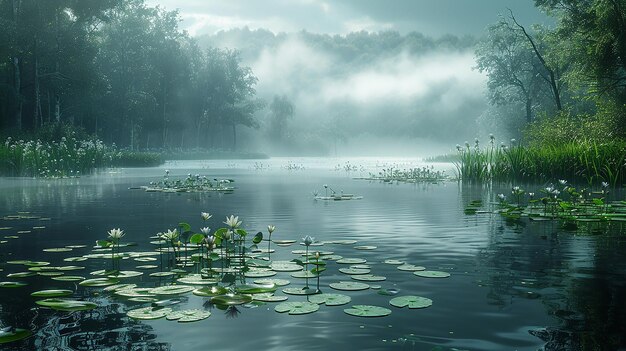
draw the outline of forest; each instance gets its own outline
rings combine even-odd
[[[481,37],[446,35],[435,39],[415,32],[403,34],[394,31],[349,33],[345,35],[330,35],[305,32],[276,34],[267,30],[242,28],[195,37],[180,29],[178,12],[149,6],[142,0],[68,1],[2,0],[0,6],[0,114],[0,132],[6,136],[32,135],[43,127],[61,123],[74,126],[106,142],[130,150],[203,149],[264,149],[275,154],[286,148],[304,154],[332,154],[333,145],[361,138],[368,143],[384,135],[392,139],[444,140],[448,143],[494,133],[530,144],[623,140],[626,127],[626,40],[624,25],[626,16],[623,1],[536,0],[535,4],[555,20],[550,28],[517,21],[513,12],[501,14]],[[372,83],[370,76],[387,79],[378,92],[363,93],[358,87]],[[472,70],[456,72],[454,66],[471,60]],[[438,60],[450,60],[442,67],[434,66]]]

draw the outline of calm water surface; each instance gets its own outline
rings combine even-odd
[[[3,263],[10,260],[25,259],[50,261],[52,265],[63,265],[62,257],[88,254],[95,240],[106,238],[108,229],[121,227],[127,234],[124,240],[137,242],[139,250],[150,250],[149,237],[185,221],[197,229],[204,224],[199,215],[202,210],[214,214],[208,225],[217,229],[228,214],[239,215],[247,232],[265,231],[268,223],[278,227],[272,239],[299,239],[308,234],[319,240],[355,239],[359,245],[377,245],[376,251],[355,250],[352,245],[326,245],[319,248],[343,256],[367,259],[373,274],[386,276],[388,280],[375,284],[400,290],[400,295],[419,295],[433,299],[433,306],[419,310],[397,309],[388,305],[390,297],[377,294],[375,290],[348,292],[354,304],[371,304],[392,308],[392,315],[382,318],[356,318],[343,313],[343,307],[321,307],[317,313],[298,317],[273,312],[274,303],[255,308],[241,308],[235,317],[215,308],[207,320],[184,324],[164,320],[136,322],[125,317],[128,309],[144,306],[93,293],[99,291],[41,277],[22,278],[30,285],[19,289],[0,289],[0,323],[33,329],[36,335],[26,340],[0,346],[4,350],[329,350],[334,348],[352,350],[539,350],[616,350],[626,348],[626,241],[619,229],[602,236],[579,235],[561,230],[556,223],[529,223],[512,227],[495,215],[465,216],[462,209],[473,199],[487,199],[501,189],[462,186],[454,182],[438,184],[392,184],[352,179],[368,174],[360,168],[376,171],[390,163],[416,165],[412,160],[350,159],[360,170],[348,173],[334,168],[347,160],[301,159],[274,159],[261,161],[266,168],[257,170],[253,161],[202,161],[174,162],[158,168],[117,170],[79,179],[52,180],[0,179],[0,216],[25,211],[51,220],[0,220],[0,227],[14,227],[0,232],[2,276],[25,268]],[[161,178],[167,168],[173,178],[191,173],[236,180],[237,190],[230,194],[167,194],[128,190]],[[99,308],[86,312],[66,313],[37,308],[29,292],[45,288],[76,289],[76,295],[99,303]],[[450,279],[423,279],[380,262],[393,259],[451,273]],[[324,192],[322,185],[365,196],[363,200],[334,202],[313,201],[312,191]],[[323,292],[335,292],[327,284],[350,278],[336,271],[339,265],[331,261],[321,279]],[[187,294],[179,308],[202,308],[206,299]],[[70,253],[43,253],[44,248],[85,244],[89,245]],[[103,259],[76,263],[87,267],[80,275],[109,266]],[[302,247],[296,245],[278,250],[271,258],[285,260],[295,258],[291,251]],[[273,278],[290,278],[292,287],[303,286],[303,281],[281,273]],[[140,284],[154,286],[159,281],[146,275]],[[20,235],[15,232],[43,225],[47,228]],[[122,269],[133,269],[137,262],[122,261]],[[303,170],[286,170],[288,164],[305,166]],[[289,301],[299,301],[305,298],[294,296]],[[2,238],[17,234],[17,239]]]

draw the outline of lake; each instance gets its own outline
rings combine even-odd
[[[557,222],[529,222],[509,224],[494,214],[464,215],[464,207],[472,200],[492,201],[498,192],[510,193],[510,186],[497,187],[467,186],[453,181],[434,184],[388,183],[355,179],[393,164],[402,167],[422,165],[411,159],[359,159],[273,158],[269,160],[177,161],[157,168],[108,170],[78,179],[0,179],[0,216],[23,215],[0,220],[1,280],[27,282],[22,288],[0,288],[0,325],[32,329],[35,335],[23,340],[0,345],[1,350],[297,350],[451,350],[616,350],[626,348],[626,239],[619,227],[603,235],[586,235],[561,229]],[[266,232],[268,223],[277,226],[271,239],[299,241],[288,247],[274,246],[273,261],[301,258],[290,251],[304,249],[298,242],[308,234],[318,241],[357,240],[355,244],[327,244],[311,247],[348,258],[361,258],[371,265],[371,273],[387,279],[369,284],[400,291],[396,296],[419,295],[433,300],[432,306],[421,309],[396,308],[388,303],[394,296],[381,295],[378,289],[340,292],[329,287],[330,283],[352,280],[337,269],[346,266],[330,260],[320,278],[321,292],[348,294],[352,301],[344,306],[321,306],[317,312],[304,315],[290,315],[273,311],[276,303],[238,308],[227,312],[207,305],[208,298],[186,293],[175,309],[209,309],[213,314],[205,320],[185,324],[167,320],[137,321],[126,317],[127,310],[150,305],[132,302],[103,293],[101,288],[89,288],[40,276],[11,279],[5,275],[26,270],[23,266],[4,262],[16,260],[48,261],[54,266],[67,265],[63,258],[90,254],[96,240],[106,238],[108,229],[121,228],[126,234],[122,241],[138,243],[121,251],[154,250],[150,237],[187,221],[196,231],[207,225],[216,230],[230,214],[238,215],[248,233]],[[233,193],[162,193],[131,189],[162,178],[168,168],[171,178],[184,178],[188,173],[235,180]],[[97,309],[81,312],[59,312],[37,306],[30,292],[52,288],[73,290],[74,296],[98,303]],[[377,305],[393,311],[387,317],[367,318],[350,316],[342,311],[352,305]],[[422,278],[383,261],[391,259],[451,274],[448,278]],[[325,193],[324,184],[337,191],[362,195],[364,199],[348,201],[315,201],[312,192]],[[70,264],[87,268],[66,273],[91,278],[89,272],[110,267],[110,260],[91,259]],[[145,274],[131,281],[149,287],[169,282]],[[290,287],[304,287],[304,281],[281,271],[274,278],[290,279]],[[43,249],[85,245],[68,252],[46,252]],[[122,259],[121,268],[131,270],[143,263]],[[205,224],[199,213],[209,212],[214,216]],[[307,297],[290,295],[288,301],[305,301]],[[358,250],[354,246],[376,246],[370,250]],[[356,170],[348,172],[344,169],[348,161]]]

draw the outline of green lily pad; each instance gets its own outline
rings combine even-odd
[[[177,275],[177,273],[169,271],[165,272],[158,272],[150,273],[150,276],[155,277],[167,277]]]
[[[82,266],[69,265],[71,266],[60,266],[55,268],[59,271],[68,271],[81,270],[86,268]]]
[[[88,260],[88,258],[80,256],[78,257],[68,257],[63,259],[63,261],[70,262],[79,262]]]
[[[204,287],[199,289],[193,290],[192,294],[199,296],[211,297],[226,294],[228,291],[228,289],[224,287],[220,286],[213,286],[209,287]]]
[[[45,252],[56,252],[54,253],[63,252],[69,252],[73,250],[70,248],[65,247],[61,247],[59,248],[47,248],[42,250]]]
[[[118,284],[114,285],[108,286],[107,287],[103,289],[103,291],[110,292],[117,291],[115,290],[132,289],[137,287],[137,285],[135,284]]]
[[[343,256],[332,254],[334,255],[329,255],[321,256],[320,259],[328,261],[337,261],[343,259]]]
[[[334,241],[330,241],[327,243],[334,244],[351,245],[357,243],[357,241],[355,240],[332,240]]]
[[[134,260],[138,262],[152,262],[157,261],[157,258],[153,257],[135,257]]]
[[[8,278],[23,278],[33,276],[37,273],[30,271],[26,272],[20,272],[12,273],[7,275]]]
[[[273,284],[277,286],[285,286],[291,283],[289,282],[291,281],[284,279],[279,279],[271,278],[269,279],[260,279],[254,280],[254,283],[259,284]]]
[[[181,323],[199,321],[208,318],[211,314],[211,312],[205,310],[195,309],[191,309],[187,310],[175,311],[166,315],[166,320],[177,320]]]
[[[390,315],[393,312],[389,309],[382,307],[370,305],[355,305],[350,308],[344,310],[345,313],[353,316],[364,317],[382,317]]]
[[[60,276],[56,277],[52,277],[51,279],[53,280],[60,281],[74,282],[81,281],[85,280],[85,278],[81,276]]]
[[[336,263],[341,264],[362,264],[368,262],[364,259],[358,258],[343,258],[341,259],[336,261]]]
[[[309,271],[297,271],[299,272],[294,272],[290,274],[291,277],[298,278],[313,278],[317,277],[317,275]]]
[[[4,329],[0,329],[0,344],[2,344],[20,340],[24,339],[32,335],[32,331],[26,329],[16,328],[9,328],[7,331],[5,327]]]
[[[93,278],[95,279],[90,279],[84,280],[79,283],[79,285],[83,286],[92,287],[101,287],[113,285],[120,283],[119,279],[111,278]]]
[[[260,278],[269,277],[273,276],[277,274],[275,271],[267,270],[269,271],[256,270],[252,270],[245,273],[245,277],[254,278]]]
[[[210,285],[218,283],[220,281],[216,278],[211,278],[202,276],[204,275],[198,274],[191,274],[184,277],[177,279],[177,282],[185,284],[194,285]]]
[[[401,296],[391,299],[389,303],[395,307],[402,308],[407,306],[411,309],[416,309],[430,307],[433,302],[431,299],[423,297],[411,295],[406,296]]]
[[[364,245],[362,246],[355,246],[354,249],[359,250],[373,250],[377,249],[377,246]]]
[[[247,284],[245,285],[241,285],[236,287],[236,291],[241,294],[251,294],[268,293],[272,293],[276,291],[276,286],[273,284],[264,285],[256,284]]]
[[[363,275],[352,275],[351,278],[355,280],[361,281],[365,281],[372,282],[382,281],[386,280],[386,277],[382,276],[378,276],[370,274],[365,274]]]
[[[382,262],[384,263],[392,265],[400,265],[404,264],[404,261],[402,261],[394,259],[388,259]]]
[[[4,281],[5,282],[0,282],[0,288],[17,288],[22,287],[28,285],[27,283],[22,282]]]
[[[350,296],[345,295],[341,294],[324,293],[322,294],[313,295],[309,297],[309,302],[320,304],[326,304],[326,306],[337,306],[346,304],[350,302],[351,300]]]
[[[31,293],[31,296],[36,297],[43,297],[47,298],[56,297],[62,297],[71,296],[74,292],[70,290],[60,289],[50,289],[48,290],[41,290]]]
[[[249,295],[242,295],[227,294],[223,295],[219,295],[210,299],[213,304],[220,305],[230,306],[233,305],[239,305],[248,303],[252,301],[252,297]]]
[[[128,301],[142,303],[153,303],[158,301],[158,299],[154,297],[132,297],[127,300]]]
[[[23,264],[30,267],[40,267],[47,266],[51,263],[50,262],[40,261],[25,261]]]
[[[78,249],[88,247],[85,245],[68,245],[64,247],[72,249]]]
[[[307,302],[284,302],[279,304],[274,308],[276,312],[283,313],[287,312],[291,315],[298,315],[307,314],[315,312],[319,310],[319,305],[315,303]]]
[[[127,316],[134,319],[145,320],[150,320],[159,319],[173,312],[171,308],[163,308],[143,307],[145,308],[140,308],[127,311]]]
[[[80,311],[95,309],[98,305],[92,302],[76,300],[51,298],[37,301],[36,302],[38,305],[56,310],[65,311]]]
[[[128,288],[115,290],[114,293],[115,295],[130,298],[152,298],[155,296],[149,292],[153,289],[151,288],[140,288],[134,287],[132,288]]]
[[[91,275],[102,276],[106,276],[112,278],[116,278],[120,279],[129,278],[140,276],[144,274],[143,272],[135,271],[120,271],[112,273],[108,273],[110,272],[106,270],[99,270],[91,273]]]
[[[450,273],[446,272],[438,271],[418,271],[413,273],[414,275],[427,278],[445,278],[450,277]]]
[[[274,293],[260,293],[262,294],[257,294],[253,295],[253,300],[257,301],[268,302],[280,302],[284,301],[288,299],[288,297],[283,295],[278,296],[273,294]]]
[[[307,288],[309,289],[297,288],[286,288],[281,291],[284,293],[290,295],[312,295],[317,293],[316,289]]]
[[[149,294],[156,295],[175,295],[187,293],[193,291],[195,288],[191,286],[181,285],[172,285],[168,286],[163,286],[154,288],[149,290]]]
[[[64,274],[63,272],[52,272],[48,271],[46,272],[37,272],[37,275],[44,276],[53,277],[65,275]]]
[[[275,262],[271,264],[270,268],[275,271],[278,272],[288,272],[301,271],[302,267],[301,266],[291,262],[287,263],[279,263]]]
[[[159,268],[159,266],[155,265],[139,265],[134,268],[138,269],[147,270]]]
[[[272,240],[274,243],[279,244],[292,244],[296,242],[295,240]]]
[[[342,282],[338,282],[329,284],[330,287],[336,290],[351,291],[356,291],[369,289],[369,285],[364,283],[356,282],[344,281],[340,281]]]
[[[409,264],[405,264],[397,267],[395,267],[399,270],[406,271],[424,271],[426,268],[422,266],[420,266]]]
[[[372,271],[370,269],[366,269],[350,268],[341,268],[340,267],[339,272],[350,275],[359,275],[368,274]]]

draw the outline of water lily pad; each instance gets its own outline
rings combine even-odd
[[[365,281],[372,282],[382,281],[386,280],[386,277],[369,274],[365,274],[363,275],[352,275],[351,278],[355,280],[361,281]]]
[[[294,272],[290,274],[291,277],[298,278],[313,278],[317,277],[317,275],[309,271],[300,271],[298,272]]]
[[[153,303],[158,301],[158,299],[154,297],[149,297],[145,296],[143,297],[134,297],[128,298],[127,302],[128,301],[142,303]]]
[[[288,298],[287,296],[281,295],[277,296],[272,293],[260,293],[262,294],[257,294],[253,295],[253,300],[257,301],[268,302],[281,302],[287,300]]]
[[[431,306],[433,302],[431,299],[423,297],[411,295],[406,296],[402,296],[396,297],[390,300],[390,304],[395,307],[402,308],[407,306],[411,309],[417,309],[429,307]]]
[[[140,308],[127,311],[127,316],[134,319],[145,320],[150,320],[159,319],[173,312],[171,308],[163,308],[143,307],[145,308]]]
[[[301,266],[292,262],[285,263],[279,262],[275,262],[271,264],[270,268],[275,271],[278,272],[293,272],[302,270]]]
[[[384,263],[392,265],[400,265],[404,264],[404,261],[402,261],[394,259],[388,259],[382,262]]]
[[[418,271],[413,273],[414,275],[422,277],[431,278],[445,278],[450,277],[450,273],[446,272],[438,271]]]
[[[12,273],[7,275],[8,278],[23,278],[33,276],[37,273],[30,271],[26,272],[20,272]]]
[[[64,247],[68,248],[73,249],[78,249],[88,247],[85,245],[67,245]]]
[[[64,299],[49,298],[51,299],[47,299],[36,301],[38,305],[56,310],[65,311],[79,311],[90,310],[96,308],[97,304],[87,301]]]
[[[364,259],[358,258],[343,258],[341,259],[336,261],[336,263],[343,264],[362,264],[368,262]]]
[[[65,275],[64,274],[63,272],[56,272],[46,271],[44,272],[37,272],[37,275],[44,276],[53,277]]]
[[[223,295],[227,293],[228,289],[224,287],[218,286],[212,286],[210,287],[204,287],[199,289],[193,290],[192,294],[199,296],[211,297],[219,295]]]
[[[334,255],[329,255],[321,256],[320,259],[328,261],[335,261],[343,259],[343,256],[332,254]]]
[[[92,287],[101,287],[108,286],[120,283],[119,279],[111,278],[106,277],[108,278],[97,278],[84,280],[79,283],[79,285],[83,286]]]
[[[114,293],[115,295],[130,298],[148,297],[152,298],[155,296],[149,292],[153,289],[151,288],[143,288],[133,287],[131,288],[127,288],[115,290]]]
[[[42,250],[45,252],[52,252],[56,253],[61,252],[69,252],[73,250],[70,248],[65,247],[61,247],[59,248],[47,248]]]
[[[24,339],[32,335],[32,331],[24,329],[18,328],[4,328],[0,330],[0,344],[2,344],[20,340]]]
[[[272,240],[274,243],[279,244],[292,244],[296,242],[295,240]]]
[[[150,276],[155,277],[167,277],[177,275],[177,273],[169,271],[165,271],[167,272],[158,272],[150,273]]]
[[[153,257],[135,257],[134,260],[138,262],[152,262],[157,261],[157,258]]]
[[[210,299],[213,304],[220,305],[230,306],[233,305],[239,305],[248,303],[252,300],[252,296],[248,295],[224,294],[226,295],[219,295]]]
[[[36,297],[43,297],[47,298],[56,297],[62,297],[71,296],[74,292],[70,290],[60,289],[50,289],[48,290],[41,290],[31,293],[31,296]]]
[[[285,286],[291,283],[290,282],[290,281],[285,279],[281,279],[271,278],[269,279],[260,279],[254,280],[254,283],[259,284],[273,284],[277,286]]]
[[[366,269],[350,268],[341,268],[340,267],[339,272],[350,275],[357,275],[368,274],[372,271],[370,269]]]
[[[154,288],[150,290],[149,291],[150,294],[157,295],[175,295],[187,293],[192,291],[196,289],[195,288],[191,286],[181,285],[172,285],[168,286],[163,286]]]
[[[85,278],[81,276],[60,276],[51,278],[53,280],[59,281],[76,282],[85,280]]]
[[[284,293],[290,295],[312,295],[317,293],[319,292],[315,289],[309,288],[286,288],[281,291]]]
[[[84,261],[88,260],[88,258],[80,256],[78,257],[68,257],[63,259],[63,261],[70,262],[77,262]]]
[[[284,302],[279,304],[274,308],[276,312],[283,313],[287,312],[291,315],[298,315],[307,314],[315,312],[319,310],[319,305],[315,303],[307,302]]]
[[[159,268],[159,266],[155,265],[139,265],[134,268],[138,269],[147,270]]]
[[[195,309],[190,309],[188,310],[175,311],[166,315],[166,320],[177,320],[181,323],[199,321],[207,318],[211,315],[210,311]]]
[[[363,245],[361,246],[355,246],[354,249],[359,250],[373,250],[377,249],[377,246]]]
[[[24,261],[23,264],[24,265],[31,267],[40,267],[47,266],[51,263],[50,262],[42,261]]]
[[[269,277],[273,276],[277,274],[275,271],[267,270],[269,271],[253,270],[252,270],[245,273],[245,277],[254,278],[258,278]]]
[[[337,306],[346,304],[350,302],[351,300],[350,296],[345,295],[341,294],[324,293],[310,296],[309,299],[310,302],[320,304],[326,304],[326,306]]]
[[[276,291],[276,286],[273,284],[262,285],[260,284],[244,284],[246,285],[241,285],[236,287],[236,291],[241,294],[251,294],[268,293],[272,293]]]
[[[110,292],[112,292],[117,290],[130,289],[135,288],[138,286],[135,284],[115,284],[117,285],[112,285],[107,287],[103,289],[103,291]]]
[[[369,289],[369,285],[364,283],[356,282],[344,281],[340,281],[342,282],[337,282],[329,284],[330,287],[336,290],[351,291],[356,291]]]
[[[0,282],[0,288],[17,288],[22,287],[28,285],[27,283],[21,282],[7,281],[3,281],[5,282]]]
[[[409,264],[405,264],[397,267],[397,269],[404,271],[424,271],[426,268],[422,266],[420,266]]]
[[[92,275],[101,276],[106,276],[112,278],[116,278],[120,279],[129,278],[140,276],[144,274],[143,272],[135,271],[130,271],[126,270],[122,271],[111,272],[107,270],[99,270],[91,273]]]
[[[190,285],[210,285],[218,283],[220,281],[216,278],[212,278],[204,276],[201,274],[191,274],[184,277],[177,279],[177,282]]]
[[[350,308],[344,310],[345,313],[353,316],[364,317],[383,317],[391,314],[392,312],[391,310],[383,307],[370,305],[355,305]]]

